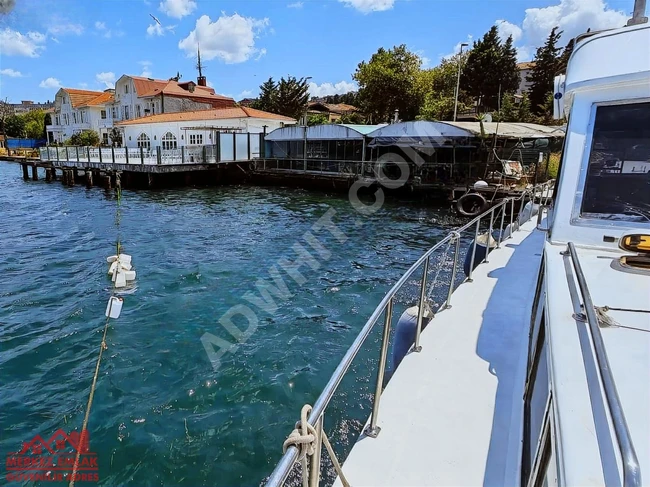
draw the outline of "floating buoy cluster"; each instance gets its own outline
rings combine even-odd
[[[110,275],[116,289],[126,287],[127,282],[134,281],[137,273],[132,269],[131,260],[131,256],[126,254],[119,254],[107,257],[107,262],[109,265],[108,275]]]

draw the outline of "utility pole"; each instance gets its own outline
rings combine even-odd
[[[455,123],[457,116],[457,109],[459,93],[460,78],[462,65],[462,57],[463,47],[468,46],[468,43],[461,43],[460,47],[460,51],[458,59],[458,66],[457,81],[455,93],[454,113],[453,120]]]

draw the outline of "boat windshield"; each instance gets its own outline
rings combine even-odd
[[[594,122],[593,137],[581,210],[581,217],[644,223],[650,223],[650,102],[598,106]]]

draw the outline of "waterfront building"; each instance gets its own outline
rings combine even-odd
[[[52,124],[46,126],[48,142],[54,142],[61,143],[68,139],[74,134],[86,130],[93,130],[97,132],[104,143],[108,144],[110,130],[113,126],[108,107],[113,101],[113,90],[95,91],[67,88],[62,88],[56,94],[54,104],[54,112],[52,116]]]
[[[319,101],[311,101],[308,105],[308,115],[322,115],[326,116],[328,122],[335,122],[340,119],[343,115],[355,113],[359,113],[358,107],[342,103],[332,104]]]
[[[115,126],[123,132],[123,139],[125,147],[142,147],[149,150],[160,146],[163,150],[179,148],[185,146],[218,145],[217,133],[267,133],[287,125],[294,125],[296,120],[288,117],[246,107],[230,107],[224,108],[158,114],[116,122]]]
[[[49,101],[41,103],[30,100],[23,100],[19,103],[9,105],[13,108],[14,115],[18,115],[26,113],[37,110],[49,111],[54,108],[54,102]]]
[[[535,62],[524,62],[516,64],[519,71],[520,83],[516,93],[516,95],[521,95],[529,91],[531,84],[527,79],[535,65]]]

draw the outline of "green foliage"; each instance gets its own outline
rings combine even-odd
[[[308,126],[327,124],[329,121],[327,116],[323,114],[311,114],[308,118]]]
[[[342,124],[364,124],[365,122],[364,117],[360,113],[354,112],[342,114],[340,118],[335,122]]]
[[[253,108],[283,115],[296,119],[298,119],[304,115],[309,98],[307,79],[290,76],[286,79],[283,77],[277,84],[271,77],[260,86],[260,95],[251,105]]]
[[[36,120],[31,120],[25,123],[25,136],[30,139],[40,139],[43,134],[43,125],[39,124]]]
[[[269,79],[260,85],[260,93],[258,97],[252,105],[253,108],[269,112],[273,112],[276,107],[277,86],[272,77],[269,77]]]
[[[405,45],[400,45],[388,50],[381,48],[372,56],[369,62],[364,61],[359,64],[353,78],[359,85],[358,97],[360,108],[370,119],[372,123],[386,122],[392,119],[395,110],[399,111],[400,118],[406,120],[413,120],[418,113],[423,99],[422,93],[417,89],[421,63],[420,57],[409,51]]]
[[[479,111],[498,110],[499,102],[499,94],[514,93],[519,85],[519,74],[516,61],[516,52],[511,36],[503,45],[499,39],[497,26],[493,26],[480,40],[475,41],[469,55],[461,77],[461,84],[468,94],[479,101]]]
[[[26,131],[26,122],[23,116],[17,115],[12,115],[7,117],[4,124],[4,128],[5,132],[8,137],[15,137],[24,138]]]
[[[320,99],[325,103],[332,104],[346,104],[354,106],[357,106],[358,102],[358,93],[353,91],[354,92],[350,92],[342,94],[328,95]]]
[[[567,68],[569,59],[573,51],[575,43],[575,39],[571,39],[563,51],[559,58],[558,63],[558,73],[556,74],[566,73]]]
[[[82,146],[98,146],[100,141],[99,135],[93,130],[84,130],[79,133],[73,134],[69,141],[71,145]]]
[[[454,111],[455,95],[459,65],[460,64],[461,70],[468,57],[468,53],[463,53],[462,56],[458,54],[448,59],[443,59],[441,64],[431,69],[421,71],[418,82],[418,90],[422,95],[423,101],[417,118],[421,120],[452,120]],[[469,107],[471,101],[466,92],[461,88],[458,99],[458,112],[466,111]]]
[[[559,54],[561,49],[557,45],[562,33],[557,31],[557,27],[552,29],[543,47],[538,48],[534,58],[535,65],[526,80],[531,82],[529,94],[534,113],[538,115],[544,115],[545,104],[548,94],[553,92],[554,83],[554,79],[560,68],[560,61]]]
[[[493,121],[508,122],[514,122],[527,123],[535,121],[530,109],[530,101],[526,93],[524,93],[521,99],[517,102],[512,94],[506,94],[503,98],[501,106],[501,111],[494,114]]]

